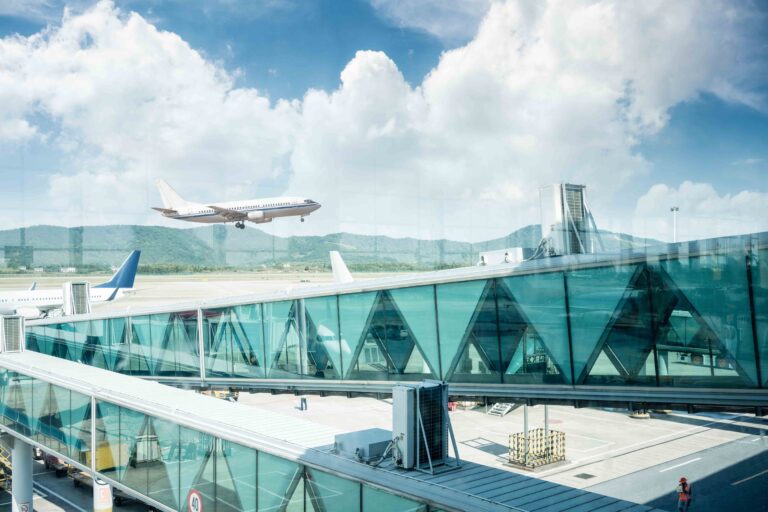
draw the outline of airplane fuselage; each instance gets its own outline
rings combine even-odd
[[[213,207],[230,212],[236,212],[244,215],[242,219],[257,223],[270,222],[273,218],[293,216],[306,216],[320,208],[320,204],[309,199],[292,197],[278,197],[219,203],[215,203],[209,206],[201,204],[191,204],[184,208],[178,208],[176,213],[162,213],[164,217],[185,221],[203,223],[216,223],[231,222],[235,220],[231,215],[217,211]]]
[[[6,313],[13,314],[14,311],[21,309],[29,309],[34,308],[44,312],[54,309],[62,308],[64,301],[62,289],[46,289],[41,290],[20,291],[4,292],[0,293],[0,314]],[[115,288],[97,288],[95,287],[90,289],[90,303],[96,303],[111,300],[115,292]]]

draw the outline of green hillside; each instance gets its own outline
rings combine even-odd
[[[0,245],[4,250],[6,267],[46,267],[73,266],[83,269],[100,269],[119,264],[131,249],[142,250],[142,265],[146,268],[169,271],[209,268],[251,269],[282,264],[327,265],[329,250],[338,250],[352,267],[374,269],[421,268],[468,265],[477,261],[479,252],[514,247],[535,247],[541,237],[538,225],[526,226],[504,237],[475,244],[448,240],[425,240],[339,233],[320,236],[275,237],[258,229],[238,230],[230,226],[219,225],[188,229],[127,225],[89,226],[73,228],[42,225],[19,229],[0,231]],[[654,240],[633,238],[629,235],[604,232],[603,239],[608,251],[660,243]]]

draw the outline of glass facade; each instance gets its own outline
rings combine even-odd
[[[550,266],[535,271],[490,278],[443,280],[433,285],[424,285],[187,311],[76,322],[41,321],[27,327],[28,349],[125,373],[161,377],[200,376],[200,345],[203,349],[202,370],[210,378],[363,380],[367,381],[404,381],[431,378],[457,383],[762,388],[768,380],[768,279],[766,241],[754,235],[672,245],[666,253],[622,254],[611,260],[589,264]]]
[[[205,511],[232,512],[280,511],[351,512],[385,511],[389,512],[428,511],[426,504],[374,488],[368,485],[185,427],[166,420],[102,400],[96,400],[93,412],[89,396],[11,371],[0,369],[0,420],[4,426],[90,468],[91,452],[95,452],[95,469],[103,476],[172,509],[187,512],[187,497],[193,492],[200,493]],[[95,431],[95,447],[91,446],[91,428]]]

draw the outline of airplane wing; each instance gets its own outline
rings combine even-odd
[[[152,207],[152,209],[153,209],[164,214],[177,214],[178,212],[177,210],[171,209],[162,208],[156,207]]]
[[[240,221],[247,220],[248,218],[247,214],[238,211],[211,205],[207,206],[215,212],[223,217],[229,221]]]

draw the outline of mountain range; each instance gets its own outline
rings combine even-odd
[[[244,232],[230,226],[218,225],[187,229],[152,226],[124,225],[89,226],[70,228],[44,225],[0,231],[0,244],[3,248],[7,267],[35,267],[70,266],[96,269],[119,264],[131,249],[142,250],[142,265],[181,269],[185,267],[250,269],[279,264],[327,265],[329,250],[339,250],[350,267],[367,267],[373,269],[378,265],[390,268],[438,268],[448,266],[471,265],[477,261],[479,252],[514,247],[536,248],[540,239],[540,225],[528,225],[500,238],[477,243],[442,240],[423,240],[412,238],[393,238],[385,236],[338,233],[321,236],[276,237],[254,227]],[[625,234],[602,231],[601,236],[607,252],[662,243],[656,240],[640,238]]]

